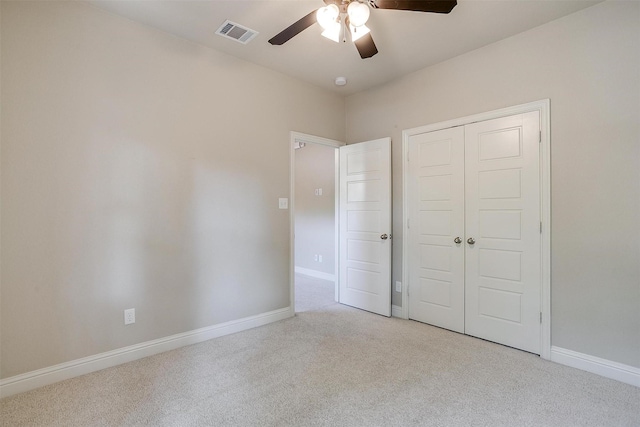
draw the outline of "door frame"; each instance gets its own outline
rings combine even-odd
[[[335,247],[334,274],[335,300],[339,302],[339,195],[340,197],[339,188],[340,184],[339,179],[339,147],[346,145],[345,142],[330,139],[294,131],[290,131],[289,153],[290,161],[290,171],[289,178],[290,182],[289,199],[290,246],[289,276],[290,294],[290,303],[289,308],[291,317],[295,315],[295,143],[315,144],[335,148],[334,165],[335,174],[334,178],[335,194],[334,208],[335,230],[334,243]]]
[[[403,193],[403,236],[408,236],[407,222],[408,216],[407,189],[409,168],[407,167],[409,138],[414,135],[489,120],[535,111],[540,113],[540,186],[542,231],[541,236],[541,305],[542,314],[541,323],[541,358],[550,360],[551,356],[551,277],[550,273],[551,259],[550,239],[551,233],[550,153],[550,99],[541,100],[437,123],[404,130],[402,134],[403,166],[402,183]],[[402,280],[405,285],[402,295],[402,301],[401,318],[409,319],[408,299],[409,277],[408,270],[409,266],[408,259],[409,247],[408,238],[403,238],[402,254],[403,262]]]

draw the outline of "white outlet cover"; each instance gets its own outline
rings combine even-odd
[[[288,209],[288,198],[279,198],[279,209]]]
[[[401,293],[402,291],[402,283],[400,281],[396,281],[395,284],[395,291]]]
[[[134,324],[135,322],[135,310],[133,307],[132,309],[128,309],[124,310],[124,323],[125,325]]]

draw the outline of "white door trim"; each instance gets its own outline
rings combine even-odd
[[[542,323],[541,330],[541,358],[549,360],[551,356],[551,326],[550,301],[551,289],[550,264],[551,260],[550,253],[551,220],[550,195],[550,99],[542,100],[460,118],[405,130],[402,131],[403,169],[402,179],[403,197],[403,235],[407,236],[407,221],[408,215],[407,192],[408,174],[409,170],[406,166],[408,151],[409,138],[414,135],[498,118],[535,111],[539,111],[540,115],[541,141],[540,146],[540,176],[542,229],[541,250],[541,275],[542,279],[541,294]],[[408,261],[409,243],[407,238],[403,238],[403,263],[402,282],[410,286],[408,279]],[[404,287],[402,295],[402,318],[409,319],[408,303],[407,286]]]
[[[290,296],[290,303],[289,307],[291,316],[295,315],[295,211],[295,151],[294,147],[295,143],[299,142],[315,144],[331,147],[335,149],[334,166],[335,174],[334,178],[335,192],[335,234],[334,238],[335,250],[334,274],[335,278],[335,301],[339,300],[339,223],[339,155],[338,148],[347,144],[339,141],[293,131],[290,131],[290,138],[289,150],[290,162],[289,218],[290,226],[290,264],[289,268]]]

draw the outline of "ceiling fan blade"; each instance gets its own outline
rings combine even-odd
[[[315,10],[310,13],[304,17],[297,21],[275,36],[268,41],[271,45],[281,45],[312,25],[317,22],[316,18],[316,14],[317,10]]]
[[[413,11],[422,12],[442,13],[447,14],[457,5],[457,0],[373,0],[374,7],[382,9],[392,9]]]
[[[378,53],[378,51],[370,33],[368,33],[359,39],[354,42],[359,53],[362,59],[370,58],[371,57]]]

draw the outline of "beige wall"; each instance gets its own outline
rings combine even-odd
[[[548,24],[415,73],[387,85],[347,98],[347,139],[349,143],[386,136],[393,138],[394,220],[393,281],[402,279],[402,130],[546,98],[551,99],[552,247],[552,344],[561,347],[630,365],[640,367],[640,182],[640,2],[606,2]],[[393,293],[393,303],[401,305],[400,294]]]
[[[289,211],[278,209],[278,197],[289,197],[289,132],[293,130],[344,140],[344,100],[310,85],[76,2],[2,2],[2,100],[1,323],[1,378],[149,340],[289,306]],[[123,327],[123,309],[136,307],[137,324]]]
[[[277,198],[289,195],[289,130],[345,140],[343,99],[279,74],[78,3],[2,2],[0,7],[1,173],[0,377],[5,377],[144,341],[288,306],[289,212],[277,210]],[[640,198],[640,3],[607,2],[347,99],[347,139],[350,143],[386,136],[394,138],[394,242],[393,281],[402,279],[401,131],[405,129],[550,97],[552,118],[552,341],[554,345],[640,367]],[[137,309],[137,324],[123,327],[122,309]]]
[[[336,149],[319,144],[307,143],[303,148],[295,150],[295,266],[332,275],[335,274],[335,163]],[[320,197],[314,193],[317,188],[322,188],[323,193]],[[315,254],[322,255],[322,262],[315,261]]]

